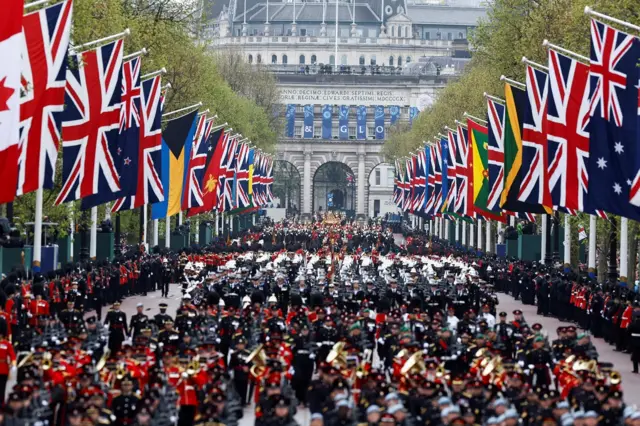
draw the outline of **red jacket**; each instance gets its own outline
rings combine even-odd
[[[14,349],[12,344],[9,340],[3,339],[0,342],[0,376],[8,376],[11,366],[16,363],[16,357]]]
[[[29,311],[32,316],[29,321],[31,325],[36,325],[38,317],[42,315],[50,315],[49,303],[45,300],[33,300],[30,302]]]
[[[633,310],[631,306],[627,306],[622,315],[622,317],[620,323],[620,328],[625,329],[627,329],[631,323]]]

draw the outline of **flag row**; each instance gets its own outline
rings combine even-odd
[[[588,13],[597,16],[590,20],[591,45],[589,58],[544,41],[548,50],[547,63],[541,64],[523,58],[526,80],[521,82],[504,77],[504,93],[486,95],[486,115],[482,117],[467,115],[427,144],[409,157],[396,162],[394,201],[400,209],[419,215],[431,216],[445,213],[503,221],[508,214],[522,215],[551,212],[556,209],[570,214],[582,212],[603,217],[610,213],[640,221],[640,109],[639,82],[640,39],[602,21],[624,23],[588,9]]]
[[[164,96],[171,85],[162,86],[162,70],[141,76],[144,50],[124,56],[124,40],[129,31],[79,46],[71,46],[69,41],[72,24],[73,0],[64,0],[25,15],[23,0],[8,0],[0,20],[0,52],[5,60],[0,67],[0,171],[0,203],[12,202],[16,196],[39,190],[53,188],[59,147],[62,142],[62,186],[56,200],[57,204],[80,200],[83,210],[112,201],[114,212],[152,204],[154,218],[169,216],[186,209],[189,215],[211,211],[241,211],[262,206],[271,200],[273,160],[223,124],[215,125],[215,117],[207,117],[208,111],[198,113],[199,104],[169,113],[164,112]]]

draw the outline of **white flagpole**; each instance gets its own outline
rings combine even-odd
[[[466,223],[467,222],[463,221],[461,223],[461,229],[462,227],[461,234],[461,243],[463,246],[466,245],[466,227],[467,229]]]
[[[491,223],[488,219],[486,222],[486,253],[490,253],[492,252],[491,235]]]
[[[75,46],[71,46],[70,49],[72,51],[76,54],[81,53],[83,49],[86,49],[99,44],[111,42],[125,37],[129,36],[131,32],[129,28],[126,28],[123,32],[106,37],[79,45]]]
[[[529,65],[533,67],[541,70],[547,72],[549,71],[549,68],[546,66],[530,60],[524,56],[523,56],[521,60],[522,63]]]
[[[73,261],[74,245],[74,238],[75,228],[74,217],[73,204],[75,203],[70,203],[68,204],[70,223],[70,233],[69,237],[70,241],[70,255],[69,257],[71,261]]]
[[[541,238],[541,257],[540,261],[543,265],[545,263],[547,243],[547,235],[548,219],[548,215],[544,214],[542,215]]]
[[[195,219],[195,235],[194,240],[196,244],[199,244],[199,219],[197,216]]]
[[[475,226],[472,222],[469,227],[469,241],[468,246],[469,248],[473,248],[474,246],[474,232]]]
[[[152,247],[156,247],[158,245],[159,229],[159,223],[158,219],[154,219],[153,222],[153,238]]]
[[[521,89],[526,89],[526,85],[525,84],[509,78],[503,75],[500,78],[500,80],[510,84]]]
[[[150,79],[156,76],[165,74],[168,71],[164,67],[159,70],[144,75],[140,77],[140,80],[143,81]],[[169,82],[169,86],[170,88],[170,84]]]
[[[564,213],[564,218],[564,262],[565,266],[571,265],[571,234],[570,219],[569,214]]]
[[[619,255],[620,259],[620,281],[627,282],[628,270],[628,219],[625,217],[621,217],[620,226],[620,251]]]
[[[97,250],[97,207],[91,207],[91,226],[90,231],[91,229],[90,236],[90,251],[89,255],[91,260],[96,260]]]
[[[144,246],[146,251],[148,252],[148,247],[147,240],[148,242],[147,233],[147,228],[148,214],[147,207],[148,207],[146,204],[142,205],[143,217],[142,238],[142,242]]]
[[[199,103],[189,106],[173,111],[169,112],[163,113],[163,118],[167,116],[179,113],[201,107],[203,105],[202,102],[199,102]]]
[[[591,60],[585,56],[584,56],[572,51],[551,43],[545,39],[542,44],[546,48],[558,51],[558,52],[563,53],[567,55],[572,56],[582,62],[589,64]]]
[[[148,52],[146,48],[144,48],[139,51],[132,53],[123,57],[123,61],[127,61],[135,58],[141,56],[146,55]]]
[[[33,261],[32,264],[34,273],[40,272],[41,266],[41,253],[42,249],[41,245],[42,237],[42,226],[43,204],[43,188],[36,189],[35,211],[34,230],[33,257]]]
[[[596,263],[596,237],[597,239],[596,231],[597,217],[594,215],[590,215],[589,232],[589,244],[588,263],[588,267],[589,273],[595,273]]]
[[[483,119],[476,117],[465,112],[463,115],[466,117],[471,119],[480,123],[487,124],[487,121]]]
[[[640,32],[640,26],[635,25],[630,23],[601,13],[594,10],[589,6],[585,6],[584,12],[585,14],[613,22],[626,27],[627,28]]]
[[[217,210],[215,213],[215,236],[217,237],[219,234],[219,214]]]

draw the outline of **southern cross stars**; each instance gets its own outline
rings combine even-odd
[[[597,160],[598,169],[599,168],[603,170],[607,167],[607,161],[602,157]]]
[[[622,190],[621,186],[617,183],[614,183],[613,188],[614,192],[619,195],[621,194]]]
[[[624,148],[621,142],[620,143],[619,141],[614,144],[614,149],[617,154],[620,154],[624,152]]]

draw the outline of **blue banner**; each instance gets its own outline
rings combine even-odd
[[[390,124],[393,125],[397,122],[400,116],[400,107],[398,106],[391,106],[389,107],[390,117]]]
[[[366,124],[367,106],[357,106],[357,139],[362,140],[366,139]]]
[[[324,105],[322,112],[322,139],[331,139],[332,135],[332,105]]]
[[[287,130],[286,135],[290,138],[294,137],[295,117],[296,109],[296,105],[292,104],[288,104],[286,110]]]
[[[304,122],[303,137],[306,139],[313,138],[314,124],[314,105],[304,105]]]
[[[349,114],[350,106],[341,105],[339,112],[339,136],[341,140],[345,140],[349,139],[348,130],[349,118]]]
[[[418,116],[419,112],[419,111],[417,107],[410,107],[409,112],[409,121],[410,125],[411,125],[414,119]]]
[[[384,139],[385,133],[385,111],[384,107],[379,105],[375,109],[375,133],[376,139],[380,140]]]

